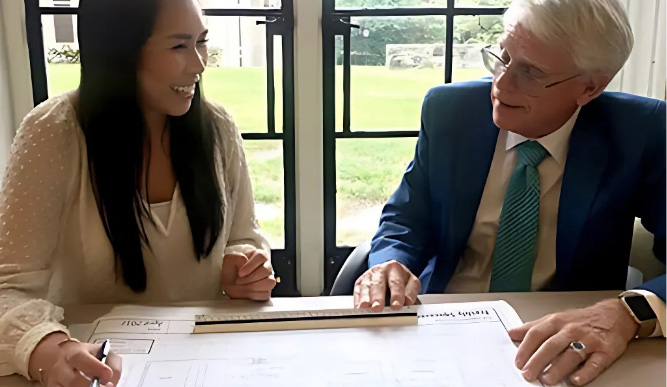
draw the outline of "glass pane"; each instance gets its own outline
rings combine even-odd
[[[79,3],[79,0],[39,0],[39,6],[42,7],[78,7]]]
[[[505,7],[509,6],[512,0],[455,0],[455,7],[494,7],[492,8],[499,7]]]
[[[283,132],[283,89],[283,75],[282,36],[276,35],[273,40],[274,42],[274,79],[275,101],[275,130],[280,133]]]
[[[265,18],[244,17],[208,17],[209,39],[209,63],[203,78],[204,93],[208,99],[221,103],[233,116],[237,125],[242,132],[249,132],[256,133],[267,132],[266,39],[265,26],[255,24],[259,20],[265,20]],[[276,46],[273,51],[280,57],[281,46]],[[282,79],[280,67],[276,71],[276,79]],[[278,121],[277,126],[282,124]]]
[[[355,246],[373,236],[377,230],[382,209],[386,202],[396,189],[409,162],[413,159],[417,138],[389,138],[385,139],[339,139],[336,144],[337,204],[337,246]]]
[[[481,51],[483,47],[496,44],[503,33],[503,20],[501,15],[483,15],[481,16],[459,16],[455,17],[453,57],[453,68],[452,81],[457,82],[471,80],[492,76],[483,65]]]
[[[405,8],[414,7],[446,7],[447,3],[447,0],[336,0],[335,4],[336,8],[388,8],[407,7]]]
[[[47,61],[47,68],[48,90],[49,95],[55,95],[78,88],[80,76],[79,53],[77,32],[77,17],[74,15],[47,15],[42,17],[42,25],[45,53]]]
[[[199,0],[202,8],[206,8],[210,9],[215,8],[281,8],[281,0]]]
[[[282,140],[246,140],[243,145],[253,186],[256,215],[264,236],[268,239],[272,249],[283,249],[285,244],[284,239],[284,177]]]
[[[336,62],[335,75],[335,97],[335,119],[336,131],[343,131],[343,111],[344,113],[343,100],[344,85],[343,78],[343,64],[344,54],[343,50],[344,46],[344,41],[342,36],[335,36],[335,58]]]
[[[428,16],[426,17],[366,17],[352,18],[351,23],[360,25],[360,29],[353,29],[351,39],[351,129],[359,131],[372,130],[418,130],[420,126],[420,114],[423,98],[429,89],[444,82],[444,62],[446,26],[446,16]],[[342,130],[343,95],[342,90],[343,74],[342,57],[337,62],[336,80],[338,84],[336,101],[337,117],[337,130]]]
[[[281,8],[281,0],[199,0],[202,7],[211,9],[214,8]],[[79,1],[81,0],[39,0],[40,7],[78,7]]]

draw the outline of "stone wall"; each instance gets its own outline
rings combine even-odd
[[[391,44],[386,46],[386,66],[392,68],[417,68],[440,67],[444,66],[445,56],[445,44]],[[473,44],[455,44],[453,48],[453,68],[483,68],[482,56],[480,50],[485,45]]]

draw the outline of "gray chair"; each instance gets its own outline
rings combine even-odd
[[[352,295],[357,278],[363,274],[368,268],[368,257],[371,247],[370,241],[366,241],[361,244],[352,252],[343,265],[334,282],[330,295],[334,296],[347,295]],[[660,269],[664,274],[664,265],[655,258],[652,253],[651,248],[653,240],[652,235],[645,230],[638,221],[636,221],[631,254],[632,257],[631,262],[640,267],[643,265],[650,265],[654,272],[645,280],[649,280],[660,274]],[[626,289],[633,289],[640,285],[644,282],[644,276],[642,272],[635,267],[629,266],[626,284]]]
[[[330,293],[331,296],[349,295],[353,295],[354,285],[356,281],[368,268],[368,258],[371,248],[370,239],[357,246],[345,261],[338,274],[335,280]]]
[[[654,241],[654,236],[642,226],[640,220],[636,218],[634,229],[632,245],[630,255],[630,266],[634,269],[636,268],[637,272],[642,275],[642,278],[638,278],[639,284],[645,281],[649,281],[661,275],[665,274],[665,264],[656,258],[653,251]],[[637,286],[632,286],[631,289]]]

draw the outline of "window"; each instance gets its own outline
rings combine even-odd
[[[207,98],[224,105],[234,117],[244,139],[244,146],[255,193],[257,217],[271,245],[273,267],[282,279],[274,291],[274,296],[298,296],[296,281],[296,221],[294,149],[293,0],[204,0],[200,3],[208,20],[209,36],[209,63],[203,78],[203,89]],[[76,16],[78,0],[26,0],[26,19],[35,105],[51,96],[78,87],[80,69],[76,28]]]
[[[511,0],[324,0],[323,11],[324,113],[324,163],[325,293],[329,290],[342,263],[356,245],[371,238],[377,229],[383,205],[398,186],[404,170],[412,159],[420,125],[421,105],[427,90],[440,84],[481,78],[489,75],[482,64],[480,48],[496,43],[503,31],[502,13]]]
[[[53,15],[56,42],[61,43],[74,42],[74,38],[73,15]]]

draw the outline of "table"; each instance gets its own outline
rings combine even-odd
[[[482,301],[505,300],[515,309],[524,322],[531,321],[548,314],[569,309],[588,306],[605,299],[616,297],[621,291],[605,291],[603,292],[579,292],[561,293],[551,292],[529,293],[508,293],[452,295],[425,295],[418,297],[423,304],[434,303],[467,302]],[[624,355],[609,369],[588,386],[593,387],[616,387],[637,386],[648,387],[659,386],[664,387],[667,383],[666,341],[660,338],[633,341]],[[337,297],[276,298],[271,301],[274,308],[282,310],[299,310],[331,308],[344,308],[352,306],[352,298],[347,296]],[[115,306],[111,305],[80,305],[66,307],[66,325],[89,323],[109,312]],[[256,303],[245,301],[223,301],[221,302],[203,302],[180,304],[186,306],[211,306],[250,311],[257,307]],[[15,375],[7,377],[0,377],[0,387],[27,387],[32,385],[21,377]]]

